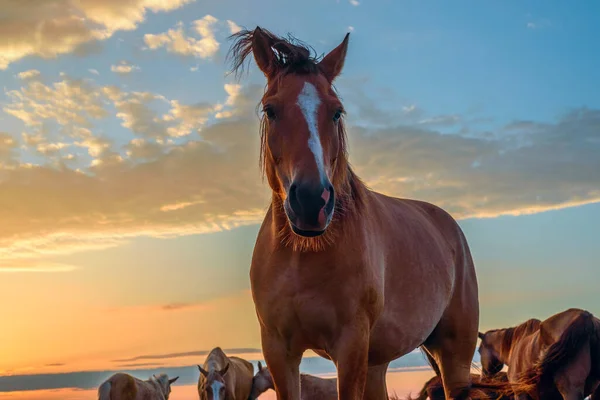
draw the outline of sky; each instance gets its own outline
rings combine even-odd
[[[207,350],[219,346],[257,361],[261,357],[258,325],[250,294],[248,273],[254,242],[270,196],[258,166],[258,118],[256,109],[266,81],[253,63],[240,81],[227,74],[228,36],[242,28],[261,26],[283,36],[289,32],[313,47],[318,55],[329,52],[351,31],[344,71],[335,84],[347,111],[350,162],[371,188],[389,195],[430,201],[448,210],[463,228],[475,259],[479,283],[482,330],[511,326],[532,317],[543,318],[573,306],[600,313],[597,297],[600,222],[600,23],[600,4],[589,0],[569,4],[556,1],[480,1],[254,0],[84,0],[4,0],[0,5],[0,281],[0,318],[6,325],[0,332],[0,376],[35,375],[43,382],[46,374],[98,371],[139,370],[143,378],[153,371],[202,363]],[[28,381],[16,386],[0,377],[0,391],[42,388]]]

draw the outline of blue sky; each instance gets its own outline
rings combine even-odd
[[[336,84],[347,110],[351,163],[373,189],[395,196],[418,198],[439,204],[458,218],[470,243],[479,274],[482,329],[513,325],[533,316],[541,318],[575,305],[600,314],[595,294],[600,255],[596,240],[600,233],[600,44],[600,6],[597,2],[517,1],[366,1],[328,0],[244,2],[240,0],[107,1],[97,8],[79,5],[71,9],[57,7],[58,0],[50,0],[34,10],[14,4],[0,24],[0,86],[0,218],[5,222],[0,230],[0,319],[21,319],[0,339],[0,372],[54,372],[116,368],[109,360],[145,353],[186,351],[207,347],[259,347],[259,336],[248,288],[248,272],[253,245],[269,196],[259,174],[256,107],[265,81],[253,63],[239,82],[226,75],[227,36],[237,27],[261,26],[281,35],[291,32],[321,54],[333,49],[351,31],[346,67]],[[140,323],[149,330],[143,340],[119,336],[119,331],[133,331]],[[108,345],[98,333],[97,319],[109,325],[107,336],[121,339]],[[68,336],[76,325],[86,340]]]

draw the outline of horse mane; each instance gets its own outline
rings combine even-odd
[[[333,228],[342,217],[348,215],[351,211],[360,209],[364,199],[367,187],[353,171],[348,160],[347,137],[343,117],[338,122],[337,136],[338,140],[338,152],[335,163],[334,175],[330,177],[336,193],[336,203],[332,226],[323,235],[312,238],[299,237],[291,232],[286,223],[279,234],[282,242],[286,245],[290,245],[299,251],[322,251],[326,245],[332,244],[337,234]],[[253,52],[253,40],[256,30],[260,29],[261,34],[266,36],[270,43],[275,55],[275,61],[278,74],[273,79],[276,83],[288,74],[317,75],[321,73],[319,66],[319,59],[312,48],[290,35],[286,38],[278,37],[262,27],[255,30],[242,30],[229,36],[234,42],[230,49],[227,57],[232,63],[231,72],[235,72],[237,78],[243,70],[246,60]],[[259,165],[264,180],[265,176],[273,188],[277,180],[274,163],[269,151],[267,141],[267,133],[269,129],[269,119],[263,114],[260,118],[259,130],[260,134],[260,148]],[[274,195],[272,205],[274,212],[283,212],[283,205],[279,196]],[[260,106],[268,90],[267,85],[258,106]],[[332,89],[335,94],[335,88],[332,84]]]
[[[235,72],[236,77],[243,73],[246,59],[253,51],[253,40],[256,30],[260,30],[261,34],[266,37],[271,44],[271,47],[274,51],[276,67],[280,71],[285,75],[290,73],[309,74],[319,73],[318,64],[319,60],[313,48],[288,33],[287,38],[280,37],[263,28],[257,28],[254,30],[242,30],[229,36],[230,40],[234,39],[234,43],[230,49],[227,58],[232,61],[232,68],[231,72]]]
[[[514,327],[507,328],[495,329],[489,331],[486,333],[502,332],[501,342],[499,350],[501,354],[507,354],[510,352],[514,339],[531,334],[540,328],[541,320],[534,318],[532,318]]]
[[[517,338],[517,339],[530,334],[538,330],[541,324],[541,320],[532,318],[517,326],[505,329],[502,337],[501,350],[502,354],[507,354],[510,352],[514,339]]]

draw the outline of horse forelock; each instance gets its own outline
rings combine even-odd
[[[231,35],[228,39],[233,39],[234,42],[226,58],[232,62],[232,71],[238,77],[244,72],[246,59],[254,52],[253,44],[254,36],[258,29],[260,29],[260,34],[268,40],[271,48],[274,52],[277,70],[284,74],[294,73],[303,74],[308,74],[317,73],[319,70],[318,64],[319,60],[313,48],[291,35],[287,35],[287,38],[280,37],[263,28],[258,28],[254,30],[247,30],[245,29]]]

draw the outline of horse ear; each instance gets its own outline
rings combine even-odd
[[[174,382],[178,380],[179,376],[177,376],[171,379],[169,379],[169,385],[173,384]]]
[[[483,340],[485,336],[485,334],[480,332],[478,332],[478,337]]]
[[[252,51],[257,65],[267,78],[269,78],[275,75],[276,63],[276,56],[272,48],[274,42],[272,38],[259,27],[257,26],[252,35]]]
[[[204,375],[206,378],[208,374],[208,372],[207,371],[203,369],[199,364],[198,366],[199,370],[203,376]]]
[[[219,374],[222,376],[224,376],[227,372],[229,368],[230,364],[231,363],[227,363],[225,367],[219,371]]]
[[[259,360],[258,362],[258,369],[259,373],[261,371],[263,367],[262,368],[262,364]]]
[[[349,33],[347,33],[342,43],[326,55],[318,64],[321,71],[325,76],[329,82],[333,82],[333,81],[341,72],[343,68],[347,51],[349,38]]]

